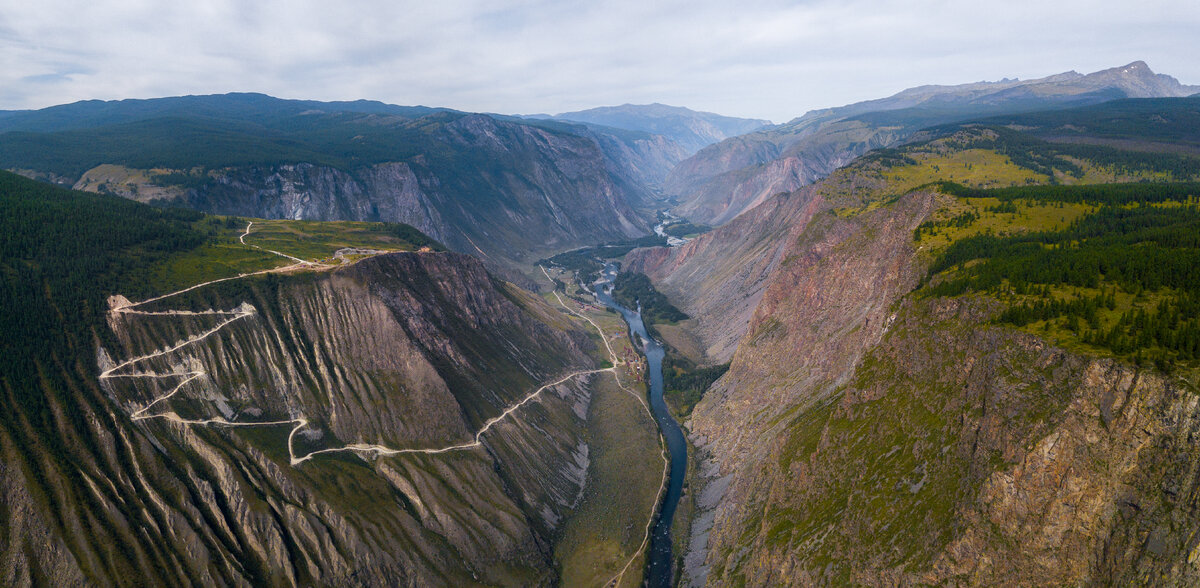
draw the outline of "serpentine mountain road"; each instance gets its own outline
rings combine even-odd
[[[309,423],[305,416],[275,421],[231,421],[225,418],[187,419],[172,411],[149,413],[154,406],[173,397],[191,382],[209,374],[202,370],[168,372],[164,373],[133,371],[117,373],[147,360],[164,356],[211,337],[235,321],[255,315],[258,311],[246,302],[234,310],[187,311],[183,310],[148,311],[135,310],[140,306],[179,295],[212,284],[275,272],[288,272],[298,268],[327,269],[335,266],[304,260],[287,254],[246,243],[245,238],[250,235],[254,223],[250,221],[239,239],[239,243],[294,261],[290,265],[203,282],[181,290],[133,303],[117,296],[109,313],[150,316],[221,316],[228,317],[213,327],[159,351],[131,358],[103,371],[98,379],[182,379],[172,389],[131,414],[131,421],[162,419],[176,424],[192,426],[259,427],[292,425],[287,442],[290,463],[294,468],[318,455],[339,452],[360,452],[388,456],[406,454],[439,454],[482,447],[482,436],[497,423],[514,414],[520,407],[537,398],[546,390],[577,377],[606,372],[612,373],[619,387],[636,398],[653,419],[650,408],[643,398],[619,380],[617,369],[622,364],[600,327],[588,317],[569,307],[555,290],[554,295],[565,310],[591,324],[598,332],[611,359],[612,367],[572,372],[535,390],[497,416],[488,420],[471,441],[438,448],[393,448],[376,444],[355,444],[317,450],[299,456],[295,454],[294,436]],[[656,499],[652,507],[643,543],[620,572],[604,585],[617,586],[637,556],[644,550],[649,539]],[[387,252],[374,250],[359,250],[371,255]],[[663,453],[665,481],[668,461]],[[549,272],[541,268],[549,280]]]

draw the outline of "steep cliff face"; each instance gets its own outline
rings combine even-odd
[[[663,136],[554,121],[526,121],[516,118],[374,103],[322,103],[281,100],[259,95],[223,95],[135,101],[83,103],[24,113],[7,118],[0,131],[0,166],[86,190],[110,193],[140,200],[172,201],[208,212],[270,218],[404,222],[417,227],[457,251],[483,256],[492,268],[512,268],[560,251],[649,233],[645,209],[660,199],[653,189],[685,154],[679,146]]]
[[[1189,443],[1200,427],[1197,396],[1170,379],[1107,360],[1088,359],[1056,348],[1037,337],[980,325],[992,311],[974,300],[904,301],[890,318],[886,334],[840,385],[827,387],[799,409],[777,416],[757,469],[735,475],[709,543],[710,583],[742,581],[749,585],[848,583],[883,586],[915,584],[1024,585],[1071,584],[1132,585],[1192,585],[1200,573],[1192,563],[1197,543],[1190,521],[1198,515],[1197,458]]]
[[[826,205],[793,243],[771,280],[725,377],[714,384],[694,411],[690,429],[694,439],[720,468],[710,473],[713,485],[724,488],[723,498],[713,511],[714,523],[706,542],[697,536],[691,549],[705,555],[718,583],[737,567],[726,560],[750,553],[752,549],[736,549],[744,529],[756,519],[759,497],[770,488],[795,484],[791,470],[773,475],[762,473],[780,442],[779,424],[788,422],[793,415],[822,405],[847,381],[862,358],[889,326],[891,300],[915,285],[917,275],[910,232],[930,209],[929,197],[915,194],[901,203],[905,214],[881,211],[851,219],[838,218]],[[693,565],[689,572],[693,581],[703,581],[710,568]]]
[[[626,256],[626,269],[648,275],[659,289],[696,321],[695,333],[701,341],[706,358],[718,364],[729,360],[746,331],[771,276],[782,260],[789,245],[803,229],[822,202],[814,190],[808,189],[789,194],[779,195],[719,229],[702,235],[679,247],[638,249]]]
[[[218,283],[110,316],[113,339],[98,351],[103,399],[81,389],[79,406],[58,412],[83,420],[61,434],[29,437],[31,428],[5,428],[0,486],[5,494],[0,577],[11,586],[46,581],[121,585],[132,581],[216,585],[279,584],[539,584],[553,582],[552,546],[555,530],[570,513],[585,482],[588,450],[583,430],[591,393],[588,376],[563,377],[593,366],[589,336],[539,299],[496,280],[469,256],[430,253],[381,255],[328,273],[271,276]],[[34,450],[47,442],[76,456],[67,472]],[[430,454],[340,450],[355,443],[386,446],[387,450],[465,448]],[[487,428],[478,446],[471,445],[477,431]]]
[[[1179,97],[1195,93],[1196,87],[1182,85],[1172,77],[1153,73],[1143,61],[1084,75],[1072,72],[1031,80],[1010,80],[948,86],[925,86],[909,89],[887,98],[810,112],[788,123],[727,140],[707,147],[679,164],[666,180],[666,192],[680,199],[676,212],[690,219],[710,224],[723,224],[776,193],[793,190],[821,178],[869,150],[899,144],[920,128],[992,115],[1092,104],[1125,97]]]
[[[607,160],[614,175],[625,178],[634,186],[645,186],[652,190],[655,197],[641,204],[654,204],[658,203],[657,194],[661,190],[668,175],[677,164],[687,158],[688,152],[678,143],[663,135],[635,133],[616,133],[600,129],[593,129],[585,135],[590,136],[596,141]]]
[[[423,190],[422,182],[408,163],[396,162],[379,164],[350,173],[332,167],[309,164],[292,164],[268,167],[233,168],[212,172],[215,181],[201,188],[183,191],[178,199],[189,206],[233,215],[300,220],[394,220],[412,225],[439,241],[464,241],[460,234],[448,234],[449,227]]]
[[[1193,532],[1200,502],[1200,458],[1189,448],[1200,427],[1200,397],[1186,380],[1054,346],[1045,338],[991,322],[1004,306],[988,296],[935,297],[913,292],[927,264],[912,232],[941,206],[941,196],[919,190],[883,200],[860,200],[863,194],[888,192],[888,182],[904,174],[874,174],[866,161],[801,192],[815,210],[781,250],[745,260],[778,256],[727,373],[706,392],[687,425],[702,457],[698,515],[685,557],[688,585],[902,585],[1193,584],[1200,573],[1194,563],[1200,540]],[[691,267],[683,249],[640,252],[638,261],[667,287],[673,273]],[[758,209],[711,233],[709,244],[751,215]],[[776,231],[764,216],[762,235]]]
[[[480,255],[499,264],[532,262],[548,253],[584,244],[615,240],[647,233],[648,225],[630,206],[647,200],[640,185],[614,174],[596,142],[583,137],[499,121],[483,115],[468,115],[441,126],[433,138],[453,154],[446,156],[418,155],[405,161],[348,169],[310,164],[222,169],[209,173],[217,181],[189,190],[183,201],[189,206],[212,213],[312,220],[356,220],[402,222],[415,226],[455,250]]]
[[[677,305],[696,320],[694,332],[702,344],[708,360],[717,363],[728,362],[747,333],[754,315],[768,287],[779,281],[777,274],[781,264],[797,255],[797,243],[816,214],[823,212],[827,215],[838,204],[829,202],[830,197],[839,198],[842,205],[846,194],[864,194],[880,191],[887,183],[867,164],[854,171],[839,172],[817,184],[788,193],[778,194],[729,222],[678,247],[637,249],[626,256],[628,270],[644,273]]]

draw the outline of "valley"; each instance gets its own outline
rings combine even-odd
[[[212,257],[190,268],[212,268],[215,277],[188,286],[169,272],[162,284],[176,284],[176,290],[144,296],[135,304],[116,294],[100,323],[113,334],[99,351],[96,378],[105,397],[128,416],[111,431],[133,441],[132,456],[143,473],[105,486],[131,488],[117,497],[102,487],[84,487],[100,501],[95,517],[129,517],[111,504],[151,497],[156,528],[188,533],[276,538],[313,523],[350,548],[405,562],[367,569],[374,582],[407,577],[471,578],[471,569],[496,583],[560,573],[549,546],[544,560],[527,560],[533,534],[558,538],[556,527],[573,534],[577,550],[603,545],[609,558],[589,564],[612,585],[636,584],[665,462],[655,435],[630,436],[629,431],[654,431],[649,408],[620,372],[629,369],[596,329],[601,325],[559,298],[549,304],[489,277],[477,263],[397,227],[344,223],[337,228],[279,221],[242,221],[244,229],[199,217],[197,225],[218,229],[214,238],[198,248],[146,261],[168,269],[205,251]],[[326,577],[347,565],[337,554],[295,543],[281,552],[252,548],[229,554],[231,566],[262,565],[295,578]],[[182,482],[217,492],[217,520],[170,514],[183,506],[164,492]],[[260,517],[280,509],[279,498],[301,501],[312,523],[265,523]],[[93,480],[105,475],[91,469],[121,447],[101,442],[96,456],[82,447],[66,450]],[[427,529],[399,543],[391,531],[388,548],[361,534],[380,524]],[[428,351],[413,349],[436,341],[463,320],[475,320],[475,334],[447,339]],[[486,342],[487,330],[500,328],[505,339],[537,334],[521,347]],[[330,572],[279,562],[278,557],[324,559]],[[435,554],[447,549],[462,553],[484,548],[470,559],[440,563]],[[448,518],[436,513],[492,513],[493,520]],[[454,368],[494,374],[455,380]],[[157,269],[130,267],[133,276],[159,276]],[[357,284],[368,284],[390,298],[384,303]],[[211,555],[221,556],[221,542],[201,544]],[[407,558],[421,552],[436,558],[423,564]],[[505,396],[459,402],[481,392]],[[599,435],[601,431],[620,431],[621,442]],[[593,406],[619,412],[600,419]],[[583,483],[588,479],[610,479],[607,487]],[[6,424],[6,436],[30,430]],[[156,448],[171,460],[157,467]],[[64,437],[79,434],[73,425],[59,431]],[[174,548],[168,539],[147,549]],[[277,260],[270,267],[253,251]],[[314,255],[308,260],[290,252],[302,250]],[[263,498],[248,502],[247,488]],[[511,557],[514,567],[493,567]],[[483,493],[458,494],[471,486]],[[612,487],[617,470],[625,479]]]
[[[1200,581],[1200,458],[1192,445],[1200,429],[1200,91],[1138,61],[1090,73],[912,88],[884,98],[813,111],[781,125],[654,103],[570,110],[556,115],[509,115],[371,102],[288,100],[250,93],[76,103],[0,114],[0,219],[0,470],[0,585],[633,586],[1192,585]]]
[[[615,267],[609,266],[603,279],[592,284],[593,292],[597,300],[621,314],[632,335],[640,342],[641,352],[646,360],[646,378],[648,385],[648,394],[654,418],[665,440],[669,455],[669,475],[665,476],[662,501],[654,518],[653,530],[649,535],[649,558],[646,582],[652,586],[670,585],[674,571],[674,559],[672,555],[672,524],[682,489],[687,460],[687,447],[678,424],[667,410],[664,398],[662,364],[665,351],[662,346],[649,335],[642,318],[640,305],[637,311],[631,310],[617,303],[605,290],[611,286],[616,273]]]
[[[1195,423],[1192,363],[1156,345],[1132,355],[1129,347],[1099,349],[1113,340],[1088,331],[1134,337],[1128,317],[1151,313],[1159,298],[1129,296],[1143,287],[1103,281],[1129,279],[1118,251],[1148,256],[1173,238],[1129,237],[1126,248],[1108,250],[1106,266],[1085,278],[1067,278],[1080,261],[1037,262],[1040,247],[1029,245],[997,275],[989,242],[1035,243],[1092,226],[1108,215],[1156,217],[1157,232],[1189,217],[1195,184],[1137,184],[1020,187],[1091,176],[1099,167],[1137,181],[1147,170],[1114,166],[1115,153],[1096,153],[1090,161],[1054,155],[1052,147],[991,130],[968,126],[942,138],[859,159],[812,188],[777,197],[768,215],[743,217],[681,248],[633,253],[631,262],[700,322],[722,319],[730,298],[750,295],[754,311],[726,373],[706,392],[685,424],[707,470],[700,494],[719,493],[706,514],[713,526],[693,535],[685,581],[699,583],[889,585],[908,582],[998,584],[1017,576],[1031,585],[1100,577],[1129,579],[1135,568],[1089,568],[1087,553],[1124,538],[1130,515],[1109,518],[1117,507],[1107,489],[1142,475],[1157,450],[1130,439],[1123,424],[1143,411],[1184,411],[1161,419],[1154,447],[1167,451]],[[707,263],[714,247],[748,265],[768,263],[768,283],[758,292],[718,284],[745,275],[713,273]],[[1109,449],[1093,468],[1046,447],[1080,435]],[[782,253],[746,246],[772,234],[781,215],[799,224]],[[1123,406],[1123,417],[1090,396],[1107,387],[1143,404]],[[1115,289],[1111,309],[1072,319],[1071,312]],[[1047,256],[1086,256],[1087,240],[1078,236],[1071,246],[1048,245]],[[1085,424],[1094,405],[1115,428],[1099,436]],[[1176,375],[1155,375],[1153,349],[1163,349]],[[1128,230],[1110,224],[1087,234],[1107,239]],[[1085,521],[1067,514],[1080,500],[1090,504]],[[1033,284],[1068,282],[1040,288],[1043,303],[1027,298]],[[1061,567],[1067,538],[1079,562]],[[1038,304],[1062,310],[1023,319]],[[1163,540],[1191,541],[1163,527]],[[727,299],[714,305],[704,297],[713,290]],[[1038,506],[1015,507],[1033,494]],[[1183,280],[1188,270],[1162,270]],[[1195,494],[1177,507],[1190,512]],[[1154,491],[1132,501],[1157,500]],[[996,515],[1000,503],[1017,508]],[[1192,253],[1174,252],[1181,264]],[[1119,213],[1104,206],[1133,207]],[[1012,563],[993,567],[996,557]]]

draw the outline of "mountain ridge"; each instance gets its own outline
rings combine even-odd
[[[281,100],[253,93],[134,101],[85,103],[1,118],[0,167],[82,189],[105,190],[130,197],[172,201],[210,212],[272,218],[403,222],[416,226],[456,250],[477,254],[515,279],[517,267],[562,249],[639,236],[649,232],[645,210],[658,199],[650,188],[682,155],[676,145],[651,135],[560,123],[549,123],[422,107],[396,107],[375,102],[329,103]],[[127,168],[108,175],[105,165]],[[52,131],[10,130],[44,126]]]
[[[183,209],[159,209],[117,197],[69,191],[0,171],[0,199],[5,235],[0,291],[7,308],[23,308],[1,318],[6,409],[0,419],[0,485],[6,498],[0,511],[5,530],[0,575],[10,585],[34,585],[48,578],[79,585],[206,584],[345,584],[381,586],[427,583],[540,584],[555,581],[558,534],[569,524],[605,447],[588,433],[599,428],[592,402],[621,410],[635,436],[653,426],[635,396],[596,381],[617,367],[595,367],[603,358],[589,329],[543,299],[495,277],[473,256],[417,248],[424,238],[404,227],[259,221],[252,226]],[[662,470],[654,438],[640,434],[645,450],[621,465],[653,497]],[[643,541],[639,534],[607,544],[615,559],[590,572],[616,574]],[[651,500],[628,505],[632,519],[616,526],[642,528]],[[365,447],[366,443],[447,451],[391,455]],[[609,509],[627,498],[600,494]]]
[[[556,120],[566,120],[603,125],[664,135],[674,140],[686,149],[689,155],[708,145],[730,137],[747,133],[771,125],[771,121],[760,119],[747,119],[727,116],[657,103],[638,105],[629,103],[618,106],[598,107],[586,110],[562,113],[550,116],[536,115],[531,116]]]
[[[208,94],[142,99],[98,100],[85,100],[33,110],[0,111],[0,132],[15,130],[48,132],[97,127],[172,115],[211,116],[241,120],[253,120],[268,116],[293,115],[311,112],[349,112],[365,114],[386,114],[415,118],[438,112],[461,112],[448,108],[417,106],[399,106],[373,100],[335,101],[327,102],[311,100],[283,99],[256,92],[232,92],[223,94]]]
[[[1099,103],[1118,98],[1159,96],[1182,97],[1195,92],[1196,86],[1184,86],[1170,76],[1155,73],[1143,62],[1082,74],[1071,72],[1026,81],[986,82],[949,86],[922,86],[905,90],[889,97],[814,111],[780,125],[710,145],[679,164],[666,180],[666,192],[681,202],[673,211],[698,222],[721,224],[777,193],[790,191],[825,176],[870,149],[894,145],[920,128],[986,116]]]
[[[1135,99],[947,126],[903,146],[871,152],[813,184],[778,195],[681,247],[634,250],[626,260],[697,321],[695,332],[711,363],[730,362],[728,371],[706,391],[685,425],[699,452],[696,521],[684,559],[686,585],[953,584],[1195,583],[1193,524],[1168,522],[1197,517],[1196,455],[1182,449],[1198,427],[1195,385],[1180,375],[1196,368],[1185,353],[1132,351],[1114,338],[1101,343],[1088,329],[1125,333],[1121,315],[1138,316],[1153,305],[1113,262],[1137,265],[1156,247],[1178,247],[1160,259],[1191,259],[1195,194],[1200,162],[1192,156],[1042,141],[1030,135],[1067,121],[1087,121],[1091,134],[1113,129],[1152,141],[1188,141],[1193,126],[1162,130],[1153,113],[1168,121],[1184,120],[1187,99]],[[1039,299],[1028,306],[1077,303],[1105,288],[1120,298],[1086,327],[1055,314],[1039,323],[1012,321],[1030,291]],[[1048,262],[1044,273],[1031,261],[1051,248],[1063,257],[1090,255],[1105,268],[1090,281],[1058,282],[1067,262]],[[992,254],[993,241],[1012,240],[1013,257],[989,265],[1006,273],[950,288]],[[1123,247],[1086,249],[1086,239],[1133,231],[1144,222],[1150,227],[1128,236]],[[1039,240],[1054,233],[1077,245],[1058,247]],[[1156,219],[1106,225],[1109,215]],[[954,261],[938,261],[946,251],[955,251]],[[1181,241],[1159,224],[1178,228]],[[1166,353],[1157,364],[1143,357]]]

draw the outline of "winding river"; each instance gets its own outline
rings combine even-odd
[[[615,265],[607,264],[601,281],[596,283],[594,293],[599,301],[619,312],[629,326],[631,335],[635,334],[647,359],[650,378],[650,404],[655,419],[666,440],[670,458],[670,473],[666,492],[655,519],[650,542],[645,584],[653,588],[663,588],[671,586],[672,572],[672,552],[671,525],[681,495],[686,469],[687,448],[681,428],[671,415],[663,398],[664,388],[662,369],[664,350],[661,344],[648,335],[639,310],[632,311],[615,302],[611,296],[611,287],[617,272]]]

